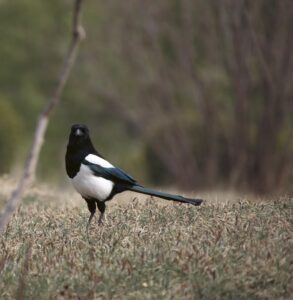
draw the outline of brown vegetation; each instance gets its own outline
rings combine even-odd
[[[103,227],[93,224],[90,231],[90,245],[86,239],[85,228],[88,212],[82,200],[75,194],[63,191],[57,193],[47,189],[33,189],[27,195],[24,202],[13,217],[0,241],[0,299],[14,299],[18,294],[28,299],[200,299],[289,299],[292,294],[292,245],[292,199],[285,197],[262,199],[217,193],[202,195],[207,200],[203,206],[198,208],[177,204],[168,204],[163,201],[130,194],[123,194],[111,202],[106,223]]]

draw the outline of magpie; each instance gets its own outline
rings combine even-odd
[[[201,204],[203,200],[187,198],[177,195],[170,194],[146,188],[139,184],[135,179],[119,168],[114,166],[103,157],[94,147],[90,138],[88,126],[80,124],[74,124],[71,128],[65,159],[66,171],[75,189],[86,201],[90,214],[87,224],[87,230],[96,211],[96,206],[100,212],[99,224],[102,224],[103,219],[106,207],[106,202],[110,200],[117,194],[126,191],[131,191],[174,201],[190,204],[197,206]]]

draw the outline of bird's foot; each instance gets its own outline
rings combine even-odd
[[[100,217],[98,221],[98,225],[100,226],[104,226],[105,225],[105,221],[103,217]]]

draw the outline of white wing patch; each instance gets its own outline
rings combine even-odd
[[[86,156],[85,159],[86,160],[91,163],[99,165],[105,168],[113,168],[114,166],[110,163],[104,159],[98,156],[93,154],[90,154]]]
[[[112,181],[99,177],[95,176],[88,166],[81,164],[79,171],[73,179],[72,177],[72,183],[75,189],[85,198],[90,197],[94,198],[100,201],[106,200],[111,193],[113,188],[114,183]],[[93,160],[86,159],[93,163]],[[98,157],[93,155],[88,155],[89,156]],[[103,160],[106,162],[108,161]]]

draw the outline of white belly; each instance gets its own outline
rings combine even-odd
[[[92,172],[89,167],[85,165],[81,165],[80,170],[74,178],[72,178],[72,183],[75,189],[84,197],[91,197],[101,201],[103,201],[108,198],[112,191],[113,185],[114,185],[112,181],[99,177],[94,176]]]

